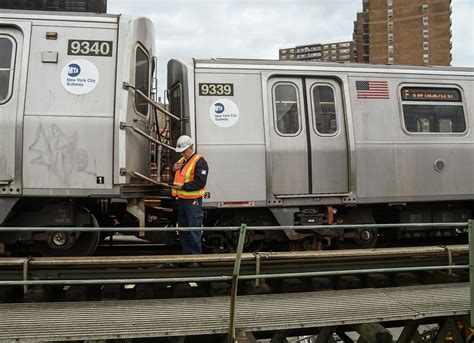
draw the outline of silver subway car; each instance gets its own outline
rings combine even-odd
[[[181,124],[173,127],[195,137],[197,149],[209,161],[210,173],[205,204],[208,210],[208,224],[237,224],[241,223],[290,225],[399,222],[403,223],[464,221],[472,216],[474,197],[474,135],[473,131],[474,73],[472,68],[424,67],[266,61],[256,60],[219,60],[170,61],[168,65],[168,83],[171,111],[182,118]],[[377,238],[376,230],[339,231],[328,225],[328,229],[318,233],[327,239],[344,237],[361,247],[373,246]],[[438,231],[412,231],[407,228],[393,233],[398,238],[425,237],[456,234],[456,230]],[[291,238],[301,242],[303,235],[287,230],[284,238],[280,233],[258,238],[269,241]]]
[[[119,15],[22,11],[11,11],[1,10],[0,15],[0,226],[92,226],[113,224],[110,220],[120,221],[126,210],[142,221],[144,217],[143,194],[146,190],[142,184],[135,184],[130,172],[149,175],[150,163],[150,143],[128,129],[126,123],[144,131],[149,131],[151,108],[131,87],[123,87],[124,83],[134,86],[147,96],[152,96],[155,43],[155,31],[150,19]],[[39,235],[20,235],[6,232],[0,228],[0,242],[13,243],[18,240],[33,244],[45,255],[87,254],[94,250],[100,236],[96,233],[86,234],[46,233]],[[110,213],[112,206],[118,210],[116,216]]]

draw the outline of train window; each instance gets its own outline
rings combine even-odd
[[[296,135],[300,130],[299,110],[298,99],[298,94],[296,86],[290,83],[279,83],[275,85],[273,92],[276,127],[277,132],[284,135]]]
[[[11,91],[13,82],[13,72],[14,56],[15,50],[14,41],[10,38],[6,36],[0,36],[0,104],[7,102],[10,96]]]
[[[404,124],[407,132],[414,133],[462,133],[466,131],[466,125],[461,93],[459,89],[453,88],[415,87],[404,87],[401,92]]]
[[[176,141],[180,135],[185,133],[189,134],[190,130],[189,121],[189,117],[185,118],[183,102],[183,87],[181,81],[172,87],[169,93],[169,98],[170,112],[177,116],[177,117],[181,118],[181,121],[173,120],[168,121],[169,125],[170,132],[169,132],[171,140],[172,145],[176,144]]]
[[[135,78],[135,87],[148,97],[150,96],[150,61],[148,56],[144,50],[139,45],[136,50]],[[144,97],[137,92],[135,94],[135,107],[137,112],[145,116],[149,115],[148,114],[148,104]]]
[[[175,85],[171,90],[170,109],[173,114],[181,118],[182,116],[182,87],[180,82],[179,84]]]
[[[335,101],[335,97],[333,88],[327,85],[315,85],[312,91],[314,111],[314,121],[315,129],[318,134],[327,135],[332,135],[336,133],[338,129],[337,125],[336,110]]]
[[[413,133],[421,132],[430,133],[461,133],[465,132],[466,128],[464,116],[463,106],[424,105],[403,105],[405,125],[407,131]]]

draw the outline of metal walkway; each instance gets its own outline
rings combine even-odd
[[[173,336],[189,336],[226,333],[228,329],[229,309],[229,296],[208,298],[178,299],[166,299],[64,303],[46,303],[0,304],[0,342],[24,342],[135,338]],[[247,332],[309,328],[391,321],[398,320],[414,320],[426,318],[469,314],[469,283],[464,283],[435,285],[377,289],[370,289],[248,296],[239,296],[237,300],[237,312],[236,327]]]

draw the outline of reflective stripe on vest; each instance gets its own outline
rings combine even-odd
[[[182,185],[189,182],[194,181],[195,169],[196,164],[202,157],[201,155],[195,154],[186,164],[183,168],[176,170],[174,180],[174,185]],[[203,197],[205,193],[205,188],[194,191],[175,190],[174,188],[172,191],[172,195],[180,198],[187,199],[194,199]],[[184,158],[181,158],[177,163],[184,163]]]

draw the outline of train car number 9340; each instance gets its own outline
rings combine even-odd
[[[202,96],[233,96],[234,94],[233,84],[215,83],[200,83],[199,86],[199,95]]]
[[[82,40],[68,40],[68,55],[85,56],[112,56],[112,46],[113,42],[111,41]]]

